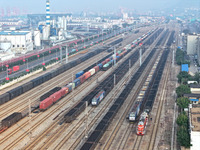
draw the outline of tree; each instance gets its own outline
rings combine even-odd
[[[194,76],[194,80],[198,82],[198,84],[200,80],[200,76],[198,72],[196,72]]]
[[[188,118],[186,114],[184,113],[186,112],[182,112],[177,118],[176,122],[179,126],[183,126],[187,127],[188,123]]]
[[[190,135],[189,135],[187,127],[183,126],[182,126],[180,127],[179,128],[177,134],[177,139],[181,146],[183,146],[189,148],[191,146],[190,141]]]
[[[189,73],[185,71],[181,71],[177,76],[179,84],[180,83],[183,82],[181,83],[186,82],[190,77],[191,79],[191,75],[187,74]]]
[[[176,88],[176,92],[178,96],[178,97],[182,97],[184,93],[185,94],[191,93],[190,88],[189,89],[188,85],[180,85],[180,86]]]
[[[183,109],[188,107],[188,106],[190,102],[191,101],[187,98],[185,97],[181,97],[177,99],[177,103],[179,107]]]
[[[46,71],[46,67],[44,65],[43,67],[43,71]]]

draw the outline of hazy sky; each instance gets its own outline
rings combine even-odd
[[[172,8],[179,5],[183,3],[183,1],[189,1],[191,4],[191,1],[199,1],[200,3],[200,0],[50,0],[51,5],[50,7],[52,12],[62,12],[66,11],[69,12],[80,11],[78,12],[85,11],[111,11],[115,11],[119,9],[121,7],[125,8],[128,10],[149,10],[156,9],[160,10],[170,8]],[[5,8],[9,7],[11,8],[16,7],[21,9],[25,9],[30,13],[45,13],[45,6],[46,0],[0,0],[0,8]]]

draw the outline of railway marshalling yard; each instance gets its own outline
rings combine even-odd
[[[155,51],[153,55],[146,66],[123,104],[115,115],[105,131],[98,140],[91,148],[96,149],[141,150],[152,149],[171,149],[171,145],[176,150],[176,144],[173,121],[174,119],[174,104],[175,98],[174,91],[176,87],[176,76],[178,73],[179,68],[174,64],[172,62],[173,40],[169,37],[175,29],[175,35],[178,34],[174,24],[172,23],[165,26],[161,25],[158,27],[141,27],[140,32],[136,34],[130,33],[125,36],[121,46],[117,49],[122,49],[125,45],[129,44],[137,38],[151,30],[156,28],[156,30],[163,29],[163,31],[156,37],[152,38],[153,34],[147,37],[143,42],[144,43],[149,39],[151,39],[149,44],[143,46],[144,52],[142,58],[142,62],[145,62],[151,52]],[[69,124],[62,121],[64,114],[68,111],[93,89],[96,87],[118,67],[132,54],[138,50],[140,46],[136,46],[114,66],[106,71],[100,71],[59,101],[44,112],[37,110],[31,113],[31,115],[24,118],[8,129],[0,134],[0,141],[1,149],[47,149],[51,150],[58,149],[84,149],[84,145],[90,137],[98,124],[105,115],[120,94],[126,87],[129,82],[140,66],[140,60],[138,57],[136,61],[123,77],[97,107],[89,106]],[[154,64],[159,62],[163,52],[169,51],[152,109],[150,112],[145,135],[141,136],[136,136],[136,129],[137,123],[130,123],[127,118],[129,112],[132,106],[147,78]],[[72,80],[72,75],[73,75],[106,56],[109,53],[105,51],[68,70],[52,79],[29,91],[0,106],[0,118],[1,120],[14,112],[20,112],[29,107],[29,100],[31,100],[32,105],[37,102],[40,96],[54,87],[59,86],[64,86]],[[105,42],[104,44],[108,43],[117,38],[122,37],[119,34],[118,36]],[[168,42],[171,42],[170,47],[168,46]]]

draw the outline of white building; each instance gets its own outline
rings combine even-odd
[[[189,55],[193,55],[197,54],[197,41],[198,35],[188,35],[187,38],[187,54]]]
[[[11,44],[11,51],[14,53],[27,53],[25,52],[33,50],[33,48],[32,33],[29,31],[1,31],[0,34],[0,41],[1,43],[6,42],[6,43],[10,42]]]
[[[199,150],[200,146],[200,107],[197,105],[193,105],[193,106],[192,108],[192,104],[190,104],[189,116],[190,122],[190,134],[192,147],[191,145],[190,150]]]

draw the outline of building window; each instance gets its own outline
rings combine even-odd
[[[16,46],[19,47],[19,45]]]
[[[24,47],[24,45],[21,46]]]
[[[200,117],[197,117],[197,121],[200,122]]]
[[[12,46],[15,47],[15,45]]]

